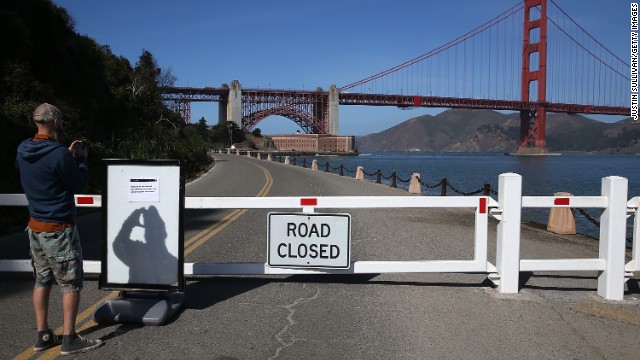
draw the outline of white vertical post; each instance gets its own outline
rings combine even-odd
[[[635,214],[633,231],[632,254],[632,259],[634,266],[630,271],[640,271],[640,206],[637,207]]]
[[[488,247],[488,214],[487,197],[484,197],[479,199],[479,205],[475,212],[475,223],[474,246],[475,250],[474,255],[474,261],[481,264],[486,272]]]
[[[605,270],[600,273],[598,279],[597,294],[609,300],[622,300],[624,293],[625,271],[625,248],[627,196],[628,182],[626,178],[615,176],[603,178],[601,195],[607,197],[608,201],[607,207],[602,214],[600,221],[599,255],[601,259],[605,260]]]
[[[520,236],[521,220],[522,198],[522,178],[519,174],[511,173],[507,173],[499,175],[499,207],[502,211],[501,218],[497,230],[497,244],[496,267],[500,277],[498,288],[499,292],[504,293],[517,293],[519,289],[520,255]]]

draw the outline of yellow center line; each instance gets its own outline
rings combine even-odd
[[[217,234],[224,229],[247,211],[247,209],[236,209],[230,214],[221,221],[216,223],[216,227],[206,234],[200,239],[184,250],[184,254],[185,256],[189,254],[197,248]]]
[[[185,250],[184,255],[186,256],[232,223],[245,213],[248,209],[236,209],[218,222],[215,223],[185,242]],[[92,305],[82,312],[78,314],[76,321],[77,326],[86,321],[88,321],[83,325],[76,330],[80,332],[97,324],[90,317],[98,306],[118,296],[119,291],[113,291]],[[268,194],[273,184],[273,178],[267,169],[260,165],[254,164],[262,170],[265,177],[265,183],[257,195],[257,197],[263,197]],[[42,353],[38,360],[48,360],[56,358],[59,354],[59,347],[56,346]],[[30,358],[37,354],[31,347],[15,357],[14,360],[25,360]],[[63,332],[63,325],[53,331],[58,334]]]
[[[220,221],[213,224],[209,227],[190,239],[185,244],[185,250],[184,254],[185,256],[189,254],[204,243],[217,234],[244,214],[248,209],[236,209],[226,216]],[[273,180],[268,170],[262,166],[255,164],[257,166],[262,170],[265,177],[265,183],[262,188],[256,196],[259,197],[263,197],[267,195],[273,184]]]
[[[235,211],[226,215],[224,218],[219,221],[214,223],[198,234],[186,241],[184,245],[185,247],[186,248],[207,235],[222,224],[226,223],[231,217],[233,217]]]

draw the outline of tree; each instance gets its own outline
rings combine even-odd
[[[91,172],[99,168],[100,157],[124,157],[127,153],[122,145],[123,141],[131,145],[138,141],[160,137],[166,146],[178,140],[179,130],[185,126],[178,114],[165,106],[161,101],[159,85],[172,85],[177,81],[170,68],[162,69],[149,51],[143,50],[134,68],[125,57],[114,55],[108,45],[101,45],[88,36],[81,36],[75,32],[73,20],[63,8],[56,6],[51,0],[32,0],[28,1],[6,0],[0,8],[0,31],[11,36],[0,37],[0,100],[0,119],[2,143],[6,148],[4,154],[11,154],[20,140],[32,135],[34,128],[29,120],[31,111],[41,102],[53,103],[64,112],[70,125],[66,126],[67,138],[83,138],[92,147],[90,161],[96,161],[96,166],[90,166]],[[4,159],[8,172],[14,172],[11,159]],[[132,140],[131,133],[146,134]],[[13,186],[6,188],[15,191],[16,180]],[[92,176],[97,182],[100,177]]]
[[[137,97],[145,94],[152,98],[157,90],[158,79],[163,71],[158,66],[152,54],[144,49],[134,69],[133,77],[131,83],[128,88],[131,90],[133,97]]]
[[[174,86],[177,79],[173,74],[172,72],[172,68],[163,68],[165,69],[161,69],[160,75],[158,76],[157,81],[157,85],[160,87],[169,87]]]
[[[197,132],[201,135],[203,139],[208,139],[209,136],[208,135],[209,132],[208,127],[206,121],[204,117],[200,117],[202,118],[197,122],[196,126]]]
[[[20,141],[34,135],[35,127],[30,117],[33,109],[42,102],[54,103],[65,115],[69,125],[64,129],[68,139],[83,139],[90,147],[89,167],[91,183],[87,192],[99,192],[105,175],[101,158],[136,158],[140,159],[169,158],[184,160],[187,165],[186,174],[188,178],[210,165],[207,122],[188,128],[181,119],[179,114],[163,104],[159,86],[171,86],[177,81],[170,68],[162,69],[149,51],[144,50],[133,68],[127,58],[113,54],[109,46],[100,44],[90,37],[76,34],[73,20],[63,8],[57,6],[50,0],[4,0],[0,6],[0,33],[10,36],[0,36],[0,154],[0,173],[5,175],[0,180],[0,187],[3,193],[18,193],[22,191],[14,162],[16,149]],[[11,209],[0,209],[0,231],[26,215]]]

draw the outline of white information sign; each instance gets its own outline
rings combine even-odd
[[[113,289],[183,289],[184,236],[183,230],[184,184],[183,170],[178,160],[125,160],[111,159],[105,161],[107,167],[103,211],[104,230],[102,268],[99,287]]]
[[[130,178],[129,181],[129,202],[159,202],[160,200],[159,182],[157,178]]]
[[[269,213],[268,218],[268,265],[274,267],[335,268],[346,269],[350,267],[350,214],[313,214],[291,213]]]

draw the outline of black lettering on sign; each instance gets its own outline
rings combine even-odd
[[[328,246],[330,246],[327,244],[320,244],[320,258],[325,259],[329,258],[327,254],[326,256]]]
[[[330,225],[322,223],[318,228],[318,224],[313,224],[309,225],[305,223],[295,224],[297,223],[287,223],[287,229],[286,231],[287,237],[323,237],[325,238],[329,236],[331,232]]]
[[[296,224],[294,223],[287,223],[287,237],[294,236],[294,237],[297,236],[296,233]]]
[[[309,257],[313,258],[314,259],[318,257],[318,244],[314,244],[316,243],[309,245]]]
[[[328,237],[330,234],[330,226],[327,224],[323,224],[325,223],[321,224],[321,237]]]
[[[335,259],[339,257],[340,251],[339,247],[336,245],[330,245],[330,257],[331,259]]]
[[[340,249],[338,245],[332,244],[319,244],[313,243],[308,245],[304,243],[299,244],[296,246],[290,243],[280,243],[277,248],[277,253],[280,258],[310,258],[314,259],[318,258],[325,259],[337,259],[340,254]]]
[[[281,258],[285,258],[286,257],[286,253],[282,253],[281,250],[282,247],[287,245],[283,243],[282,243],[278,245],[278,254]]]
[[[298,256],[302,258],[306,258],[307,256],[308,250],[306,244],[302,243],[298,246]]]

